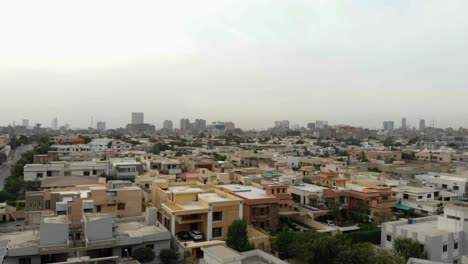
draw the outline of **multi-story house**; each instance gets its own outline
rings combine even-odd
[[[461,194],[464,194],[468,192],[468,176],[455,174],[441,173],[429,172],[431,173],[425,174],[415,175],[415,179],[421,181],[424,186],[441,190],[445,191],[449,191]]]
[[[468,230],[468,204],[458,202],[446,204],[443,215],[435,216],[431,216],[413,219],[404,219],[396,221],[383,223],[381,227],[381,247],[391,249],[396,238],[403,237],[414,239],[423,244],[429,260],[441,263],[462,263],[461,258],[468,253],[468,247],[466,230]]]
[[[24,167],[24,180],[28,181],[35,180],[41,180],[47,177],[70,176],[98,176],[104,174],[108,175],[110,170],[109,163],[108,161],[96,161],[74,162],[66,162],[51,162],[47,164],[26,164]]]
[[[21,264],[28,263],[32,264],[49,263],[118,263],[130,257],[139,248],[151,248],[156,256],[152,263],[159,263],[159,252],[163,249],[170,249],[171,236],[167,229],[156,222],[156,208],[149,208],[145,217],[120,218],[115,220],[111,215],[103,213],[88,213],[83,210],[76,210],[73,217],[69,215],[60,215],[41,217],[37,225],[28,227],[0,228],[0,245],[6,249],[2,251],[3,263],[8,264]]]
[[[254,226],[267,230],[275,230],[279,224],[279,198],[258,187],[234,184],[218,185],[217,187],[230,193],[235,196],[243,200],[243,218],[245,222]]]
[[[138,175],[142,174],[144,170],[144,165],[140,162],[135,159],[131,158],[111,158],[109,161],[111,169],[110,174],[110,175],[121,178],[133,178]]]

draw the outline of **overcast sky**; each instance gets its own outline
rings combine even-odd
[[[398,126],[404,115],[413,126],[421,118],[438,120],[438,126],[468,127],[468,0],[352,0],[262,1],[258,0],[208,1],[43,1],[0,1],[0,126],[26,118],[50,127],[52,118],[58,116],[60,126],[67,122],[73,127],[88,127],[92,121],[106,120],[108,127],[119,127],[129,123],[132,110],[145,112],[145,121],[160,127],[164,119],[172,119],[177,128],[181,117],[233,121],[241,128],[270,128],[274,120],[289,119],[292,124],[305,124],[322,118],[333,124],[347,124],[380,128],[383,120],[395,120]]]

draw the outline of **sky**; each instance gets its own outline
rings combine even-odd
[[[33,124],[38,122],[50,127],[53,116],[57,117],[60,125],[67,123],[74,127],[89,127],[92,121],[106,121],[108,128],[122,127],[131,121],[131,112],[145,112],[145,122],[161,127],[164,119],[171,119],[177,128],[180,118],[232,121],[243,129],[259,129],[272,127],[275,120],[289,119],[290,123],[304,126],[311,121],[328,119],[329,123],[380,128],[383,120],[394,120],[397,127],[404,116],[411,125],[417,125],[418,119],[436,120],[438,127],[468,127],[468,15],[468,0],[314,0],[268,1],[264,0],[134,1],[62,1],[43,0],[39,1],[0,1],[0,126],[27,119]]]

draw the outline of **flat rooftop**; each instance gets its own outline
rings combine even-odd
[[[319,192],[323,192],[324,189],[330,189],[328,188],[327,188],[311,184],[303,183],[302,186],[296,186],[292,185],[287,188],[302,190],[303,191],[305,191],[315,193]]]
[[[209,203],[216,202],[222,202],[231,201],[233,200],[225,197],[223,197],[216,193],[200,193],[202,194],[198,194],[199,199],[203,200]]]
[[[407,230],[408,233],[412,233],[414,232],[422,235],[426,237],[445,235],[451,233],[445,230],[438,229],[438,222],[437,217],[423,217],[425,218],[420,218],[414,219],[414,224],[408,224],[408,220],[403,220],[394,222],[386,223],[392,225],[396,225],[398,229],[402,229]]]
[[[167,230],[160,225],[159,226],[153,225],[147,225],[146,223],[137,221],[128,221],[130,222],[125,222],[115,223],[116,226],[115,233],[117,236],[121,235],[131,237],[140,237],[157,234],[159,233],[168,232]]]
[[[41,188],[47,188],[66,187],[70,187],[80,185],[88,185],[99,184],[99,177],[91,176],[60,176],[58,177],[48,177],[44,178],[41,182]]]
[[[257,187],[252,186],[248,186],[233,184],[229,184],[225,185],[222,185],[222,188],[224,188],[236,194],[237,195],[247,199],[260,199],[273,198],[275,197],[266,194],[266,191]]]
[[[417,194],[423,194],[436,192],[437,190],[429,188],[412,186],[398,186],[391,189],[395,190],[393,191],[401,192],[405,192]]]
[[[4,233],[0,233],[0,240],[8,240],[8,247],[11,248],[19,248],[33,246],[38,245],[38,240],[39,230],[35,229],[37,230],[28,230],[12,232]]]
[[[206,191],[202,189],[197,187],[185,186],[170,186],[169,188],[168,186],[168,191],[176,194],[191,193],[202,193]]]

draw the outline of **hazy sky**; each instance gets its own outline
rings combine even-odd
[[[119,127],[129,123],[132,110],[145,112],[145,121],[160,127],[164,119],[172,119],[177,127],[181,117],[233,121],[241,128],[270,128],[274,120],[289,119],[291,123],[304,125],[311,120],[324,119],[331,123],[381,127],[382,120],[395,120],[398,126],[403,115],[414,126],[419,118],[436,119],[439,126],[468,126],[468,1],[464,0],[315,0],[299,1],[294,0],[262,1],[258,0],[208,1],[56,1],[0,1],[0,126],[25,118],[50,126],[53,117],[58,116],[60,126],[67,122],[73,127],[88,127],[92,119],[106,121],[108,127]]]

